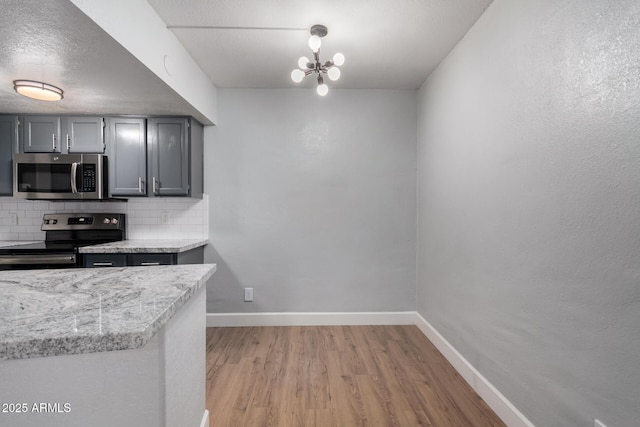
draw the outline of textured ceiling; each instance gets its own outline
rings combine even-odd
[[[490,4],[490,0],[150,0],[149,2],[217,87],[296,88],[289,78],[299,56],[312,54],[306,43],[308,36],[307,28],[316,23],[327,25],[330,33],[323,40],[320,59],[325,60],[339,50],[347,56],[341,79],[330,84],[333,88],[417,88]],[[196,110],[68,0],[0,0],[0,113],[109,114],[183,114],[201,116]],[[15,93],[11,82],[16,79],[41,80],[65,89],[65,98],[56,104],[30,100]],[[172,26],[262,27],[266,29],[194,29],[172,28]],[[307,78],[301,86],[312,86],[314,82]],[[300,30],[276,30],[272,28],[296,28]]]
[[[77,8],[67,0],[1,0],[0,31],[0,112],[8,113],[101,114],[186,114],[198,117],[199,113]],[[43,81],[61,87],[65,92],[65,98],[59,102],[35,101],[18,95],[13,89],[12,80],[26,79]]]
[[[285,88],[294,86],[289,77],[300,56],[310,56],[311,52],[307,45],[308,31],[260,29],[210,29],[172,28],[178,26],[251,27],[266,28],[310,28],[314,23],[328,26],[329,33],[323,40],[320,59],[327,60],[337,51],[342,51],[346,57],[341,80],[330,83],[332,87],[387,89],[418,88],[430,73],[475,22],[493,0],[317,0],[311,1],[289,0],[148,0],[217,87],[231,87]],[[306,81],[303,86],[314,82]]]

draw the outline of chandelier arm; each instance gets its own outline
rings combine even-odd
[[[304,72],[305,76],[309,75],[315,71],[312,69],[308,69],[310,70],[304,70]]]

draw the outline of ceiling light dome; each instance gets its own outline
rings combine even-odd
[[[22,95],[33,99],[45,101],[58,101],[63,99],[64,91],[57,87],[43,82],[28,80],[15,80],[13,82],[15,91]]]

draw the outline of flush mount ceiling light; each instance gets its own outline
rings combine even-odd
[[[341,72],[338,66],[343,65],[345,58],[342,53],[337,53],[333,56],[333,60],[326,61],[323,65],[319,58],[319,51],[321,44],[321,38],[327,35],[328,31],[326,26],[322,25],[313,25],[310,30],[311,37],[309,39],[308,43],[313,52],[313,61],[311,61],[305,56],[299,58],[298,63],[298,68],[292,71],[291,78],[294,82],[298,83],[302,81],[304,77],[313,73],[317,74],[317,93],[321,96],[325,96],[328,92],[328,87],[324,82],[324,73],[328,76],[330,80],[334,81],[339,79]]]
[[[29,80],[15,80],[13,82],[15,91],[22,95],[33,99],[45,101],[60,101],[63,97],[63,90],[55,86],[41,82]]]

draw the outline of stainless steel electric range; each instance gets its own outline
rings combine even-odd
[[[45,241],[41,242],[0,247],[0,270],[18,269],[63,268],[82,267],[82,255],[77,251],[79,247],[117,241],[126,240],[126,214],[97,213],[57,213],[44,215],[41,230],[46,231]]]

